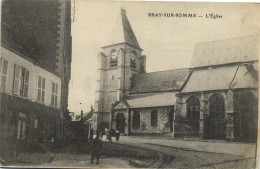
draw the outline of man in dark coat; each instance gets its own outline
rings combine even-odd
[[[99,138],[98,135],[93,141],[92,145],[91,154],[91,162],[92,164],[95,156],[97,160],[96,163],[97,165],[99,162],[99,158],[101,157],[101,153],[103,148],[102,142]]]

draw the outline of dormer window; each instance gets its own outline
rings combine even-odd
[[[117,60],[118,56],[116,51],[115,51],[111,53],[110,62],[110,66],[112,67],[116,67],[117,65]]]
[[[136,52],[134,50],[131,54],[131,66],[132,68],[136,68],[136,60],[135,62]]]

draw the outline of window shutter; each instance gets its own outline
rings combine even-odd
[[[42,89],[42,100],[41,98],[42,102],[44,102],[45,94],[45,78],[42,78],[42,87],[41,85]]]
[[[0,74],[2,74],[2,68],[3,60],[4,59],[0,58]]]
[[[24,85],[24,89],[23,93],[24,91],[23,95],[24,97],[28,97],[29,83],[29,71],[27,70],[25,70],[25,76]]]
[[[0,62],[0,79],[1,85],[0,83],[1,87],[0,85],[2,91],[5,91],[6,86],[7,74],[8,65],[8,61],[7,61],[3,59],[1,59]]]
[[[41,101],[39,100],[41,100],[41,78],[42,77],[38,76],[38,87],[37,100]]]
[[[45,78],[42,78],[42,86],[41,86],[44,91],[45,89]]]
[[[55,94],[58,94],[58,84],[56,84],[56,87]]]
[[[3,75],[7,75],[8,61],[7,60],[3,60],[3,66],[2,73]]]
[[[55,87],[55,83],[52,82],[52,88],[51,101],[51,105],[54,105],[54,95]]]
[[[18,66],[15,64],[14,76],[14,80],[13,93],[17,95],[19,94],[19,89],[20,85],[19,87],[20,83],[20,66]]]
[[[38,88],[41,88],[41,83],[42,79],[39,75],[38,77]]]
[[[55,83],[52,82],[52,93],[54,93],[55,89]]]

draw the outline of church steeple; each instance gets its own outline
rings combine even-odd
[[[134,33],[127,17],[125,9],[121,9],[121,12],[117,21],[117,25],[114,25],[114,31],[111,38],[112,42],[108,43],[107,46],[102,47],[102,52],[99,53],[98,58],[97,82],[97,86],[95,102],[95,113],[94,124],[93,126],[95,130],[103,122],[113,125],[108,121],[110,118],[110,112],[113,104],[117,101],[121,100],[129,95],[131,86],[131,78],[134,74],[145,73],[145,68],[146,56],[142,55],[142,49],[141,49]]]
[[[120,44],[121,43],[126,43],[133,46],[138,48],[141,49],[138,42],[133,30],[128,19],[126,15],[126,10],[121,8],[121,13],[118,19],[113,30],[112,37],[112,42],[109,44],[108,45]]]

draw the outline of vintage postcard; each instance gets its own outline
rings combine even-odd
[[[0,76],[0,166],[5,167],[115,168],[167,168],[190,169],[199,168],[238,169],[251,169],[258,168],[258,103],[260,39],[260,3],[188,2],[175,2],[67,0],[1,0],[1,41]]]

